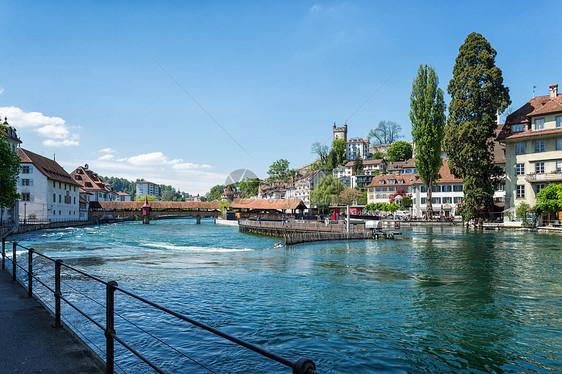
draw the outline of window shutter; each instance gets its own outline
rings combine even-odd
[[[31,164],[29,167],[29,173],[33,173],[33,167]]]
[[[30,197],[30,201],[34,201],[34,197],[32,194]]]
[[[33,186],[33,179],[29,179],[29,185],[32,186]]]
[[[18,178],[18,185],[21,186],[22,184],[22,179],[20,178]]]

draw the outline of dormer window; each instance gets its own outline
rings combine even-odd
[[[544,125],[545,119],[543,118],[539,118],[541,119],[535,119],[535,130],[544,130]]]
[[[525,131],[526,127],[526,125],[524,124],[518,124],[516,125],[512,125],[511,131],[512,133],[516,133]]]

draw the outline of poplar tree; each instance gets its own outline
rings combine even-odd
[[[502,71],[495,65],[496,52],[489,43],[481,34],[471,33],[460,48],[453,71],[453,77],[448,84],[448,92],[452,97],[449,107],[449,115],[445,129],[445,150],[449,158],[449,164],[452,174],[464,179],[464,198],[466,205],[467,217],[472,218],[479,212],[489,210],[492,206],[494,187],[501,173],[500,169],[493,164],[493,143],[497,114],[503,112],[511,102],[509,96],[509,89],[503,85]]]
[[[432,189],[439,176],[439,170],[442,165],[441,154],[441,149],[444,136],[445,118],[445,104],[442,90],[438,87],[439,81],[433,67],[425,65],[420,65],[415,79],[412,86],[410,101],[410,119],[412,123],[412,138],[414,142],[415,165],[421,180],[427,187],[427,195],[426,204],[428,217],[433,217],[432,196]]]

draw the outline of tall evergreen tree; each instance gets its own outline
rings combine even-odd
[[[433,67],[425,65],[420,65],[417,75],[413,83],[410,101],[410,119],[412,123],[412,136],[415,146],[415,164],[420,178],[427,188],[427,217],[433,217],[432,196],[432,188],[438,178],[439,170],[442,164],[441,155],[441,148],[443,143],[445,122],[445,104],[442,90],[438,87],[439,81]]]
[[[9,145],[3,135],[0,132],[0,225],[2,224],[3,218],[3,208],[11,207],[19,196],[17,192],[17,180],[19,172],[20,161],[17,155],[13,153]]]
[[[464,196],[468,217],[474,217],[478,212],[491,209],[495,185],[501,172],[493,163],[493,138],[496,127],[496,117],[498,112],[503,112],[511,102],[509,96],[509,89],[503,85],[502,71],[495,65],[496,52],[481,34],[471,33],[460,48],[453,71],[453,77],[449,83],[448,92],[452,98],[449,107],[449,115],[445,131],[445,150],[449,158],[449,165],[453,174],[464,179]]]

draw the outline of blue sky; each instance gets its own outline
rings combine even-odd
[[[189,193],[205,193],[212,186],[223,182],[230,171],[245,167],[264,178],[271,162],[284,157],[296,168],[314,160],[309,150],[315,141],[330,143],[333,122],[341,125],[348,119],[349,137],[363,137],[383,119],[400,123],[405,140],[411,139],[408,112],[412,81],[420,64],[434,65],[445,92],[459,47],[470,32],[481,32],[498,52],[496,63],[502,69],[505,85],[509,87],[514,110],[531,98],[534,85],[537,95],[547,95],[549,83],[562,83],[562,44],[556,16],[562,13],[562,1],[465,1],[416,2],[360,1],[114,1],[0,2],[0,46],[0,114],[18,129],[24,148],[57,160],[68,172],[85,163],[102,175],[145,179],[174,186]],[[376,94],[352,117],[357,108],[376,90]],[[194,97],[205,111],[189,97]],[[396,74],[381,86],[402,65]],[[152,58],[172,76],[173,80]]]

